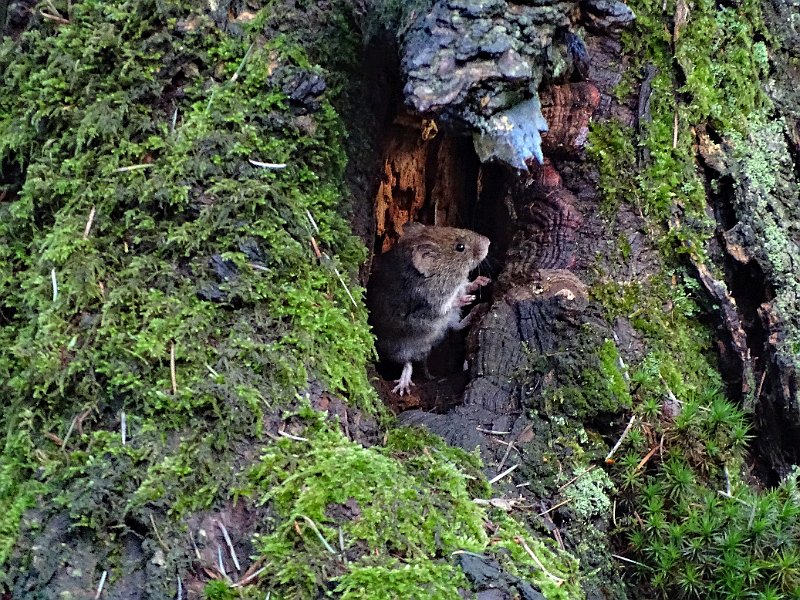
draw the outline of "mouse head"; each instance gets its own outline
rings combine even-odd
[[[486,257],[490,243],[489,239],[471,230],[448,227],[428,226],[418,223],[408,223],[404,227],[400,243],[410,249],[412,264],[419,273],[426,277],[437,275],[452,275],[458,278],[464,277]]]

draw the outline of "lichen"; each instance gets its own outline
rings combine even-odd
[[[610,495],[614,490],[614,486],[607,474],[602,469],[594,469],[587,472],[588,467],[584,467],[579,471],[573,473],[571,478],[565,483],[569,483],[565,489],[564,494],[569,501],[570,508],[576,512],[579,518],[587,520],[595,516],[607,514],[612,505]]]

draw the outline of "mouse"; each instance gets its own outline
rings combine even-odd
[[[369,314],[369,322],[376,337],[376,348],[381,358],[403,365],[402,374],[392,392],[401,395],[410,393],[413,362],[425,362],[432,348],[441,341],[450,329],[459,330],[469,325],[471,313],[462,318],[460,309],[476,300],[473,292],[492,281],[481,275],[471,282],[468,275],[487,257],[490,239],[471,230],[409,222],[403,228],[399,240],[389,251],[375,257],[367,287],[366,301]]]

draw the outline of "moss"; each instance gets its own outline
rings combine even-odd
[[[290,98],[291,83],[324,79],[326,72],[310,63],[301,46],[281,34],[265,37],[254,23],[238,37],[228,37],[201,14],[203,4],[87,0],[53,5],[69,18],[69,25],[40,20],[16,42],[6,39],[0,46],[0,66],[6,79],[0,97],[0,165],[4,198],[0,205],[0,292],[3,296],[0,365],[3,430],[15,428],[22,413],[29,442],[7,444],[2,453],[2,498],[15,509],[4,514],[0,528],[2,560],[14,540],[19,517],[35,489],[48,502],[69,507],[75,522],[100,531],[133,512],[158,507],[176,517],[224,499],[235,473],[219,465],[236,464],[235,446],[262,433],[264,413],[293,400],[312,378],[365,411],[379,411],[363,367],[373,351],[363,307],[349,298],[361,295],[354,276],[366,253],[337,212],[342,198],[344,128],[330,103],[331,90],[310,98]],[[258,168],[250,160],[286,163],[282,170]],[[123,445],[119,431],[122,412],[127,416],[127,442]],[[27,482],[41,466],[41,483]],[[318,260],[311,237],[326,254]]]
[[[692,4],[685,23],[676,18],[676,2],[637,0],[630,4],[638,19],[632,30],[623,34],[626,55],[632,60],[631,74],[648,65],[655,67],[650,104],[652,121],[645,125],[637,143],[643,162],[630,170],[631,151],[621,139],[619,124],[600,124],[593,130],[591,155],[600,169],[600,187],[609,206],[626,201],[642,211],[663,255],[664,272],[631,292],[623,285],[601,281],[592,288],[593,298],[603,303],[609,318],[625,317],[640,332],[648,351],[629,365],[637,421],[618,453],[612,473],[621,490],[617,515],[642,565],[638,578],[645,596],[666,595],[688,598],[789,597],[796,591],[797,551],[790,543],[784,555],[776,555],[762,546],[797,537],[794,525],[775,516],[796,512],[796,477],[790,477],[776,491],[750,491],[745,482],[744,457],[749,436],[746,414],[724,396],[715,358],[710,353],[712,334],[700,321],[702,315],[695,297],[698,285],[678,267],[682,254],[691,254],[694,260],[706,262],[706,242],[714,235],[708,218],[703,180],[697,168],[691,130],[701,126],[732,142],[746,182],[761,191],[774,188],[776,156],[766,140],[776,138],[759,131],[770,107],[759,81],[767,76],[766,34],[757,1],[746,1],[730,7],[704,0]],[[778,262],[787,251],[784,236],[775,230],[765,237],[776,243],[771,252]]]
[[[424,597],[439,600],[458,600],[463,597],[459,594],[458,589],[469,589],[469,585],[462,571],[448,564],[432,564],[428,561],[416,559],[405,562],[390,559],[380,566],[361,565],[352,567],[347,574],[343,575],[334,591],[343,599],[354,600],[390,600],[398,598]]]
[[[598,333],[592,326],[585,326],[563,349],[542,361],[537,359],[536,370],[543,375],[547,372],[554,373],[554,386],[545,395],[545,414],[564,414],[573,419],[583,420],[602,413],[611,414],[631,405],[631,397],[625,377],[621,370],[622,364],[614,342],[607,339],[598,343]]]
[[[534,583],[549,600],[568,600],[585,598],[585,594],[581,588],[577,561],[571,556],[557,549],[554,540],[534,540],[518,522],[503,513],[495,512],[492,516],[492,522],[497,528],[490,551],[507,572]],[[542,571],[542,565],[546,568],[547,572]]]
[[[313,597],[330,577],[336,581],[336,592],[348,598],[393,598],[410,597],[409,589],[433,598],[459,598],[459,589],[470,589],[462,572],[450,563],[453,551],[495,552],[498,541],[491,542],[485,533],[486,513],[472,499],[490,495],[477,456],[448,446],[438,438],[424,432],[402,428],[390,431],[383,447],[364,448],[348,440],[338,429],[325,423],[319,416],[306,412],[302,436],[306,441],[284,439],[266,448],[258,464],[252,468],[239,494],[263,503],[270,502],[280,517],[275,530],[258,533],[255,546],[268,571],[263,588],[282,596]],[[515,553],[514,568],[551,598],[579,597],[552,586],[552,581],[522,553]],[[576,565],[568,556],[529,539],[528,543],[541,552],[539,558],[554,571],[574,576]],[[524,531],[517,522],[504,518],[501,539],[509,542]]]
[[[601,192],[601,210],[605,216],[614,215],[621,201],[636,202],[636,188],[633,177],[636,166],[636,156],[633,141],[635,137],[633,129],[612,121],[601,124],[592,122],[587,142],[587,153],[598,169],[599,179],[598,186]]]
[[[313,595],[331,558],[325,551],[324,539],[338,548],[337,538],[343,540],[349,560],[340,566],[344,572],[339,583],[341,591],[353,594],[356,583],[374,579],[379,572],[385,575],[383,582],[394,581],[398,587],[394,597],[402,597],[399,591],[416,579],[420,583],[437,583],[432,589],[456,591],[456,583],[451,574],[441,581],[433,574],[451,570],[442,560],[457,548],[479,552],[487,543],[482,523],[482,512],[473,502],[458,462],[450,462],[455,452],[432,438],[420,443],[434,442],[425,453],[408,450],[410,433],[402,430],[390,434],[384,448],[365,449],[349,441],[338,431],[317,420],[303,434],[309,441],[282,440],[266,449],[258,464],[249,471],[247,488],[240,493],[254,496],[261,503],[271,501],[283,518],[282,523],[274,532],[257,535],[256,546],[259,554],[269,561],[272,581],[299,586],[292,592],[304,596]],[[375,591],[381,598],[386,592],[379,586]]]

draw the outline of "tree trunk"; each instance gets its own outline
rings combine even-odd
[[[9,598],[232,598],[236,597],[457,598],[565,598],[740,597],[753,592],[788,598],[800,583],[796,481],[800,347],[800,187],[800,101],[795,90],[800,35],[789,3],[662,2],[449,0],[407,3],[191,2],[0,2],[4,24],[0,63],[6,79],[0,101],[0,386],[5,400],[0,422],[7,434],[0,465],[0,593]],[[470,332],[451,334],[427,361],[433,377],[402,399],[391,393],[395,365],[370,366],[374,354],[359,287],[368,277],[365,249],[389,250],[408,221],[472,228],[492,239],[490,257],[480,270],[494,281],[480,296]]]

